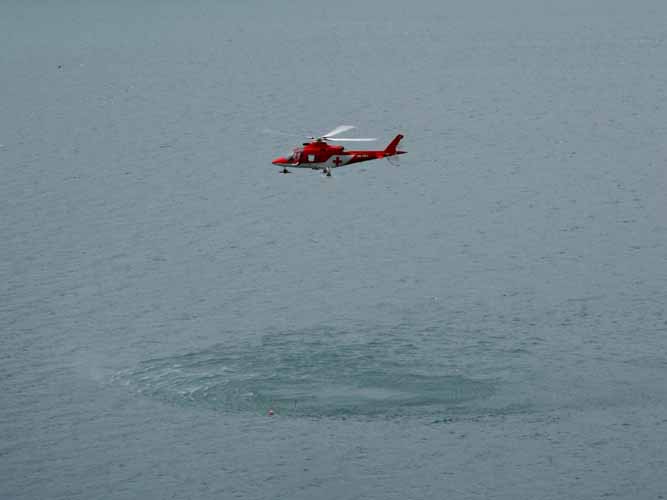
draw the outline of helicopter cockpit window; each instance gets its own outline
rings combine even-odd
[[[301,156],[301,152],[300,150],[296,150],[289,154],[287,158],[288,162],[293,163],[299,163]]]

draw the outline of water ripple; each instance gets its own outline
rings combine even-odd
[[[417,352],[385,345],[376,341],[352,341],[343,335],[326,335],[307,342],[302,335],[286,334],[268,336],[259,344],[248,343],[236,346],[217,345],[195,352],[146,360],[135,367],[117,374],[115,378],[143,395],[176,404],[205,406],[219,411],[264,413],[271,407],[279,414],[301,416],[376,416],[421,415],[439,412],[445,408],[452,410],[494,394],[494,382],[464,376],[446,363],[420,359]]]

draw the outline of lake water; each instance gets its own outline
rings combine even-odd
[[[667,27],[667,3],[656,0],[635,3],[616,0],[418,2],[193,1],[4,1],[0,13],[0,497],[10,499],[439,499],[659,499],[667,496]],[[332,179],[307,170],[281,176],[270,162],[310,136],[349,122],[359,136],[379,137],[378,150],[399,132],[406,135],[400,167],[377,161],[335,170]]]

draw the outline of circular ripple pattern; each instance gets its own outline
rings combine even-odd
[[[222,411],[264,413],[270,408],[283,415],[314,416],[389,416],[430,414],[446,408],[450,411],[463,408],[469,403],[493,394],[493,382],[463,377],[447,358],[429,353],[430,361],[425,361],[425,353],[410,343],[363,339],[351,333],[324,330],[319,336],[306,333],[277,334],[264,336],[257,344],[247,343],[233,346],[217,345],[201,351],[144,361],[134,369],[119,374],[117,378],[147,396],[177,404],[198,404]]]

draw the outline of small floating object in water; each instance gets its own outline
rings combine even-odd
[[[268,416],[273,416],[274,414],[274,412],[270,407],[267,413]]]

